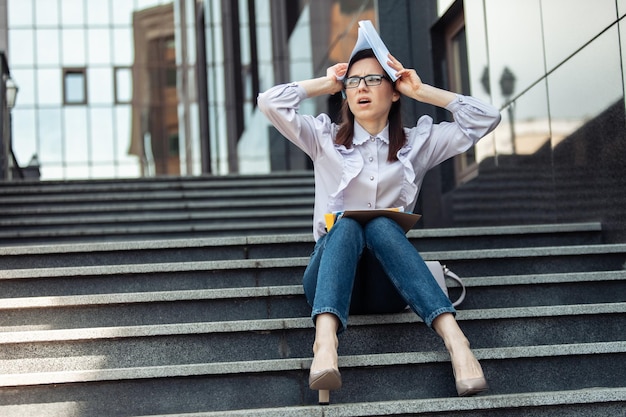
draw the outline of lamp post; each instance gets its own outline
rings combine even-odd
[[[8,109],[11,110],[15,106],[17,95],[19,88],[15,82],[11,78],[7,78],[5,82],[5,86],[6,104]]]
[[[12,142],[12,109],[15,105],[17,94],[19,89],[16,83],[12,80],[8,74],[4,74],[3,78],[4,84],[2,89],[4,93],[4,105],[5,107],[2,112],[5,123],[3,123],[3,142],[4,147],[3,152],[3,169],[2,178],[9,181],[12,177],[14,157],[13,159]]]
[[[7,164],[9,168],[9,176],[6,178],[12,178],[14,170],[14,166],[15,160],[13,152],[12,143],[12,110],[15,105],[18,91],[19,89],[16,83],[10,77],[5,80],[5,95],[6,103],[8,110],[8,127],[7,125],[8,135],[9,153],[7,153]]]
[[[484,90],[487,94],[487,95],[491,95],[490,84],[489,67],[485,66],[483,73],[481,77],[481,84]]]
[[[500,80],[500,84],[501,92],[505,99],[508,103],[508,112],[510,128],[511,137],[512,153],[516,154],[515,134],[514,123],[514,114],[513,103],[510,102],[510,99],[515,89],[515,84],[516,78],[512,72],[508,67],[505,67],[501,76]]]

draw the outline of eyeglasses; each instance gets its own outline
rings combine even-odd
[[[358,76],[354,76],[344,79],[344,87],[347,89],[355,88],[359,86],[363,79],[366,85],[367,86],[376,86],[381,84],[383,79],[388,79],[388,77],[383,74],[370,74],[362,77]]]

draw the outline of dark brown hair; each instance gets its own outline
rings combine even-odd
[[[389,125],[389,148],[388,161],[392,162],[397,160],[397,154],[407,141],[401,116],[401,101],[400,99],[392,103],[388,117]],[[342,102],[341,117],[341,123],[335,141],[336,144],[343,145],[347,148],[351,148],[354,134],[354,114],[350,111],[347,99]],[[351,67],[354,63],[362,59],[376,57],[372,49],[366,49],[356,53],[349,63],[346,74],[348,74]]]

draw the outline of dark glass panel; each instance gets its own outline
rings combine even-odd
[[[624,109],[623,78],[620,57],[620,46],[617,27],[615,26],[595,40],[560,67],[548,77],[551,117],[552,143],[555,174],[557,212],[561,222],[596,220],[602,221],[607,234],[623,234],[626,229],[626,222],[623,215],[623,208],[626,203],[624,192],[626,188],[626,137]]]

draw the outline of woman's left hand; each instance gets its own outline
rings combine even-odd
[[[423,84],[421,79],[415,70],[404,68],[403,66],[396,58],[389,54],[388,57],[389,59],[388,64],[396,71],[396,77],[398,77],[395,85],[397,91],[404,95],[411,97],[415,97],[418,91]]]
[[[431,86],[422,82],[422,80],[414,69],[406,69],[396,58],[389,54],[389,59],[388,63],[396,72],[397,79],[395,85],[396,90],[405,96],[410,97],[418,101],[431,104],[445,108],[452,101],[456,98],[455,94],[449,91]]]

